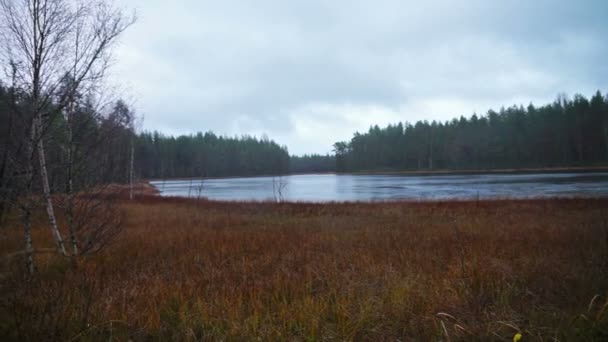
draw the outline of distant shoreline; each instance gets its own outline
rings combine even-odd
[[[365,175],[406,175],[421,176],[444,175],[460,175],[499,174],[525,174],[548,173],[583,173],[608,172],[608,166],[598,166],[594,167],[568,167],[546,168],[531,168],[509,169],[486,169],[464,170],[430,170],[408,171],[363,171],[344,173],[337,173],[340,174]]]
[[[596,166],[594,167],[568,167],[546,168],[532,168],[510,169],[486,169],[464,170],[431,170],[403,171],[384,171],[374,170],[366,171],[346,172],[342,173],[338,172],[322,172],[300,173],[294,173],[279,175],[265,174],[267,175],[251,175],[237,176],[215,177],[199,177],[155,178],[143,179],[144,182],[177,181],[175,180],[198,180],[203,179],[207,180],[216,179],[255,178],[262,177],[283,177],[301,175],[392,175],[415,176],[458,175],[504,174],[525,174],[548,173],[583,173],[608,172],[608,166]]]

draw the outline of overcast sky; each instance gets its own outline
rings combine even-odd
[[[596,90],[608,91],[608,1],[508,0],[501,1],[403,0],[348,1],[344,0],[253,0],[247,1],[167,0],[115,0],[122,6],[137,10],[138,22],[125,33],[117,52],[113,75],[132,94],[138,112],[145,116],[144,129],[178,135],[210,130],[223,135],[267,135],[281,144],[287,145],[291,154],[330,152],[333,142],[350,139],[355,131],[366,131],[370,125],[422,120],[444,120],[513,104],[543,104],[553,100],[558,93],[589,95]]]

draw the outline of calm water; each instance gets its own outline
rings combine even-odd
[[[480,198],[518,198],[564,196],[608,196],[608,173],[563,173],[559,174],[473,175],[421,176],[386,175],[301,175],[285,176],[280,178],[264,177],[220,179],[208,179],[203,181],[201,190],[201,180],[171,180],[150,182],[161,191],[161,195],[166,196],[204,197],[219,200],[273,200],[280,183],[283,183],[282,198],[288,201],[366,201],[412,199],[453,199]]]

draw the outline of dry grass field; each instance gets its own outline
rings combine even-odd
[[[361,341],[433,341],[482,340],[510,341],[520,332],[524,341],[608,340],[608,199],[575,199],[325,204],[282,203],[233,203],[139,196],[135,201],[120,200],[125,217],[124,229],[111,245],[99,253],[76,260],[67,260],[48,254],[37,255],[38,276],[25,280],[22,260],[11,260],[3,265],[4,278],[0,280],[0,340],[158,340]],[[4,255],[23,248],[19,222],[10,222],[0,234],[0,250]],[[42,211],[36,221],[34,239],[37,246],[52,246]]]

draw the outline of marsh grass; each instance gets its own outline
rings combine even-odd
[[[608,280],[605,263],[607,252],[605,218],[608,199],[570,199],[326,204],[282,203],[235,203],[149,197],[121,204],[126,216],[126,226],[120,236],[104,251],[71,263],[48,254],[37,257],[39,273],[35,279],[22,279],[18,259],[5,271],[9,276],[1,281],[0,338],[7,340],[109,340],[329,340],[508,340],[520,332],[525,340],[604,340],[608,335]],[[8,253],[21,249],[20,230],[15,222],[0,241],[1,250]],[[34,240],[40,247],[51,246],[42,217],[37,219]]]

